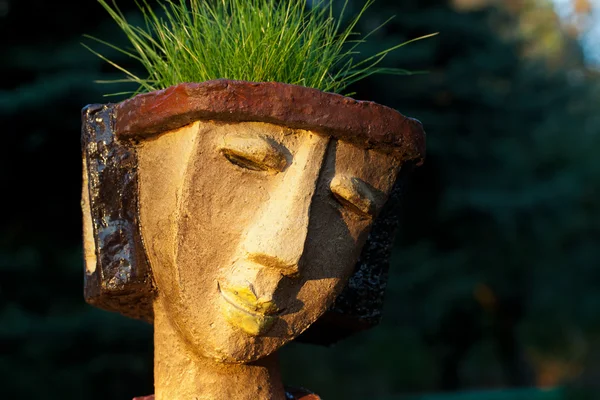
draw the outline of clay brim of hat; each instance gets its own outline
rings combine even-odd
[[[182,83],[163,90],[138,95],[115,105],[115,135],[122,140],[142,140],[181,127],[198,120],[213,120],[223,122],[246,122],[250,121],[271,123],[295,129],[304,129],[346,140],[368,148],[375,148],[399,154],[402,159],[420,161],[425,157],[425,133],[420,121],[405,116],[393,109],[373,102],[363,101],[302,86],[273,82],[251,82],[219,79],[198,83]]]

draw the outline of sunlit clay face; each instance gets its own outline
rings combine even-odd
[[[248,362],[266,356],[297,336],[325,312],[344,286],[352,272],[372,222],[385,202],[398,172],[400,162],[396,157],[374,150],[367,150],[337,139],[302,130],[294,130],[263,123],[220,124],[207,122],[198,122],[139,144],[138,150],[141,230],[159,294],[157,300],[162,302],[174,327],[200,355],[227,362]]]

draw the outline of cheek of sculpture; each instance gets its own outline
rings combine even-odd
[[[269,124],[251,123],[225,125],[198,122],[141,144],[138,149],[140,181],[140,217],[142,233],[158,290],[158,301],[163,301],[173,325],[199,355],[227,362],[248,362],[266,356],[297,336],[325,312],[339,293],[352,272],[372,221],[395,180],[398,164],[393,157],[360,148],[306,131],[293,131]]]

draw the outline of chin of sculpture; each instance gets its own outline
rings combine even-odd
[[[138,96],[118,104],[90,105],[83,110],[83,199],[85,258],[85,298],[90,304],[155,324],[155,387],[157,400],[192,399],[262,399],[311,398],[285,391],[278,372],[276,351],[292,339],[326,345],[378,323],[379,319],[402,186],[412,167],[424,157],[425,134],[420,123],[386,107],[296,85],[217,80],[195,84],[189,83]]]

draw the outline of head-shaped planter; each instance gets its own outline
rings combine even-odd
[[[157,399],[286,399],[273,359],[275,351],[294,338],[324,345],[378,323],[398,208],[397,199],[408,170],[423,158],[425,137],[420,123],[383,106],[295,85],[218,80],[197,84],[183,84],[114,104],[87,106],[83,111],[84,188],[83,197],[86,268],[85,297],[90,304],[155,323],[155,376]]]

